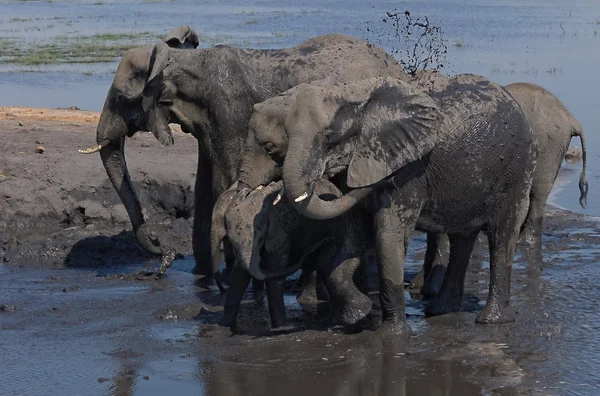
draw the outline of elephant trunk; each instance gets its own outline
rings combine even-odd
[[[586,147],[585,136],[581,127],[575,130],[574,134],[580,138],[582,151],[582,168],[579,181],[580,199],[580,204],[583,208],[587,208],[587,202],[588,184],[586,180]]]
[[[288,152],[283,169],[284,189],[288,200],[299,213],[309,218],[320,220],[324,220],[336,217],[346,212],[372,192],[373,187],[365,187],[354,189],[339,198],[328,201],[324,200],[314,193],[316,180],[320,179],[324,172],[323,145],[320,141],[320,137],[315,133],[309,133],[307,128],[300,133],[291,134]]]
[[[152,255],[157,256],[161,256],[163,252],[158,241],[152,238],[149,229],[145,223],[140,204],[132,185],[127,168],[124,155],[125,138],[127,126],[123,120],[106,113],[106,105],[99,121],[97,132],[97,140],[102,161],[109,178],[124,205],[129,216],[136,239],[145,250]],[[122,136],[119,141],[115,141],[108,138],[109,134],[111,136]],[[125,131],[121,134],[114,133],[115,128]]]
[[[294,265],[273,271],[263,271],[259,265],[260,260],[253,260],[246,257],[242,262],[250,264],[244,266],[250,275],[259,280],[268,280],[284,278],[293,274],[302,268],[307,257],[315,252],[326,244],[336,241],[336,237],[325,237],[305,251],[300,258]]]

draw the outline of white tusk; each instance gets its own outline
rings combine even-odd
[[[273,200],[273,205],[275,205],[281,200],[282,196],[282,195],[280,192],[276,197],[274,201]]]
[[[264,188],[264,186],[262,185],[260,185],[256,187],[255,190],[260,190]]]
[[[306,192],[300,196],[294,200],[296,201],[294,202],[300,202],[304,200],[309,196],[308,192]]]
[[[78,151],[81,153],[86,154],[90,154],[101,150],[102,149],[102,145],[98,145],[93,147],[85,149],[79,149]]]

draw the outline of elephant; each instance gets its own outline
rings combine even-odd
[[[380,280],[380,296],[383,318],[379,331],[383,333],[402,334],[409,331],[404,318],[404,261],[407,244],[414,228],[427,232],[448,234],[450,241],[450,263],[439,294],[426,306],[426,315],[436,315],[459,310],[463,293],[465,271],[478,231],[486,229],[490,242],[490,285],[487,303],[475,320],[480,323],[503,323],[515,320],[510,308],[510,270],[519,229],[527,213],[531,185],[537,157],[537,147],[530,127],[519,105],[505,89],[479,75],[465,74],[452,77],[444,88],[429,95],[423,90],[395,78],[376,78],[327,86],[305,86],[299,89],[292,104],[282,108],[265,109],[264,113],[282,117],[268,125],[284,125],[288,139],[286,154],[281,171],[285,194],[294,208],[306,217],[324,220],[341,215],[359,203],[367,209],[373,222]],[[315,182],[323,177],[343,181],[345,193],[339,198],[327,202],[314,193]]]
[[[168,248],[160,250],[156,245],[157,241],[151,237],[145,225],[139,202],[133,190],[125,164],[123,150],[118,147],[124,145],[125,136],[131,136],[140,130],[149,130],[148,120],[141,108],[141,103],[136,103],[136,98],[142,93],[148,73],[152,47],[136,47],[127,51],[118,67],[112,84],[107,95],[97,128],[97,145],[90,148],[78,150],[83,154],[91,154],[99,151],[109,177],[122,200],[126,202],[125,207],[132,222],[136,238],[144,240],[144,245],[149,252],[163,256],[162,270],[166,269],[171,263],[175,257],[175,250]],[[198,47],[199,43],[197,34],[191,26],[181,25],[166,35],[163,40],[169,47],[189,50]],[[107,130],[111,130],[113,135],[109,137]]]
[[[329,221],[322,221],[306,218],[296,212],[281,192],[282,181],[271,183],[264,188],[240,194],[232,187],[220,196],[214,206],[211,239],[213,272],[218,281],[220,261],[218,255],[220,242],[226,238],[231,242],[237,259],[231,275],[221,325],[235,327],[235,321],[242,297],[251,277],[265,281],[272,328],[277,328],[285,325],[286,320],[283,296],[285,277],[303,268],[320,272],[325,280],[331,308],[328,323],[353,324],[371,310],[372,301],[360,291],[352,280],[360,277],[360,257],[367,244],[364,221],[366,214],[359,207]],[[330,181],[321,180],[316,183],[315,192],[323,199],[332,199],[342,195]]]
[[[215,201],[236,179],[253,105],[299,84],[326,78],[332,81],[342,82],[378,76],[408,78],[401,66],[385,51],[362,40],[339,34],[329,34],[310,39],[294,47],[279,49],[248,49],[219,45],[205,49],[188,50],[174,49],[161,41],[155,45],[147,68],[139,68],[147,64],[146,57],[142,61],[136,53],[127,53],[119,66],[98,125],[97,136],[101,157],[106,170],[128,212],[137,240],[144,249],[153,255],[163,257],[171,251],[162,246],[159,240],[151,238],[151,232],[144,222],[140,205],[128,175],[124,154],[125,136],[132,136],[140,127],[140,123],[147,125],[156,138],[167,147],[175,142],[167,123],[178,123],[184,133],[190,133],[198,139],[198,169],[196,174],[193,230],[192,241],[195,260],[194,273],[211,277],[210,252],[210,234],[212,211]],[[147,76],[144,87],[130,87],[129,76],[136,73]]]
[[[557,97],[540,86],[530,83],[519,82],[504,86],[519,104],[532,128],[538,145],[539,151],[538,159],[531,190],[529,212],[524,227],[525,239],[527,243],[541,250],[541,239],[545,205],[559,171],[563,160],[570,144],[571,138],[576,136],[580,138],[582,150],[582,167],[578,185],[580,192],[580,205],[585,209],[587,202],[588,184],[586,180],[586,149],[584,132],[579,122]]]
[[[530,193],[530,202],[527,216],[521,230],[521,236],[526,244],[532,248],[536,260],[541,260],[542,234],[544,212],[547,200],[559,171],[572,137],[578,136],[581,140],[582,152],[582,168],[579,179],[580,205],[585,209],[587,201],[588,184],[586,180],[586,152],[585,137],[581,125],[573,115],[561,102],[558,98],[540,86],[531,83],[517,82],[505,86],[506,90],[510,93],[520,106],[533,131],[539,152]],[[435,295],[439,289],[445,270],[449,247],[449,242],[445,235],[428,235],[427,242],[427,249],[424,267],[411,284],[411,288],[420,290],[421,294],[428,297]]]

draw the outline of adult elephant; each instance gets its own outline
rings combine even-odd
[[[134,203],[126,204],[125,207],[132,222],[136,237],[144,239],[145,247],[155,253],[163,253],[151,240],[145,226],[139,204],[133,190],[126,168],[122,148],[125,136],[131,136],[140,130],[149,130],[148,119],[142,110],[140,95],[143,90],[148,74],[152,47],[136,47],[127,51],[118,67],[112,84],[107,95],[97,128],[97,146],[78,151],[84,154],[91,154],[99,151],[111,182],[124,202],[133,199]],[[199,44],[197,33],[189,25],[181,25],[170,32],[163,38],[164,44],[170,47],[189,50],[197,48]],[[168,266],[175,257],[174,249],[165,249],[164,267]]]
[[[195,203],[193,233],[193,248],[196,264],[193,272],[207,275],[211,275],[210,254],[210,232],[212,208],[217,197],[237,179],[237,172],[248,129],[248,123],[253,105],[301,83],[324,78],[341,82],[378,76],[407,77],[402,69],[393,58],[381,49],[362,40],[339,34],[329,34],[308,40],[294,47],[268,50],[235,48],[223,45],[200,50],[188,51],[170,48],[160,41],[153,49],[147,80],[143,90],[127,90],[126,94],[114,87],[133,72],[129,66],[137,55],[128,53],[121,62],[98,126],[97,137],[103,164],[129,214],[137,240],[146,251],[157,256],[171,255],[170,251],[153,238],[144,220],[139,202],[129,179],[124,154],[125,136],[130,136],[140,129],[136,122],[143,119],[156,138],[164,145],[173,144],[173,137],[167,123],[178,123],[185,133],[190,133],[198,139],[198,166],[195,185]]]
[[[530,193],[530,202],[527,216],[523,225],[521,238],[533,251],[535,260],[541,260],[542,236],[544,213],[547,200],[560,169],[563,160],[572,138],[577,136],[581,139],[582,153],[582,168],[579,179],[580,205],[585,209],[587,201],[588,184],[586,180],[586,148],[584,132],[579,122],[557,97],[540,86],[529,83],[519,82],[504,86],[519,104],[533,131],[539,152]],[[449,244],[446,236],[429,234],[427,238],[427,250],[424,267],[411,284],[411,288],[420,290],[424,296],[433,296],[438,292],[442,282],[448,255]]]
[[[510,84],[505,87],[520,105],[533,130],[539,149],[538,161],[534,175],[530,198],[531,200],[529,211],[523,230],[526,242],[540,250],[545,205],[559,171],[572,137],[578,136],[581,140],[582,154],[582,168],[578,184],[580,192],[580,204],[584,209],[587,205],[588,184],[586,180],[586,152],[585,137],[580,123],[558,98],[548,91],[535,84],[519,82]]]
[[[289,140],[283,171],[284,190],[290,202],[300,213],[314,219],[329,219],[343,214],[359,202],[363,202],[371,213],[374,221],[377,258],[380,276],[380,296],[383,315],[382,332],[401,333],[407,329],[404,314],[404,261],[407,244],[414,228],[433,233],[448,233],[450,241],[450,264],[440,292],[426,308],[426,314],[435,315],[460,310],[466,269],[476,236],[481,229],[487,229],[490,245],[490,285],[487,303],[476,319],[481,323],[502,323],[515,320],[510,308],[510,270],[519,229],[526,216],[537,150],[529,124],[519,106],[506,90],[484,78],[473,75],[460,75],[450,79],[446,87],[430,95],[398,80],[379,78],[328,87],[306,86],[297,93],[294,104],[288,109],[284,124]],[[314,194],[315,182],[325,175],[332,177],[341,174],[349,191],[337,200],[325,201]]]

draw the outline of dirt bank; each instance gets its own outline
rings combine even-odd
[[[95,131],[99,113],[69,109],[37,109],[17,107],[0,107],[0,259],[10,264],[56,266],[83,266],[131,261],[149,258],[138,246],[130,232],[131,226],[125,210],[106,175],[98,154],[82,155],[76,150],[95,145]],[[174,146],[167,148],[160,145],[150,133],[140,132],[127,141],[126,156],[134,185],[139,195],[147,221],[155,225],[157,234],[166,236],[165,242],[175,247],[181,254],[191,253],[191,221],[193,213],[193,181],[195,176],[197,159],[196,139],[184,134],[177,128],[173,128],[176,142]]]

